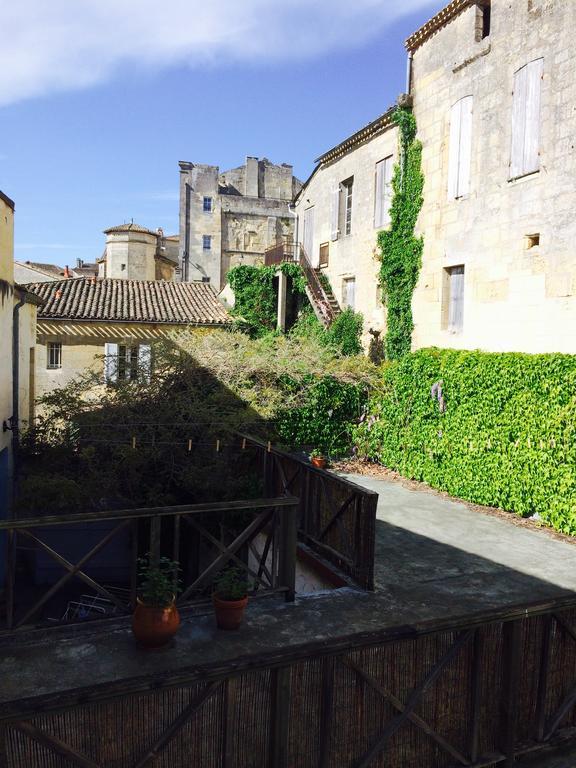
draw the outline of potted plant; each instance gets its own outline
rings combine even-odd
[[[146,557],[138,559],[138,565],[139,585],[137,603],[133,614],[132,627],[134,635],[138,644],[146,648],[159,648],[167,644],[175,635],[180,624],[180,616],[175,604],[175,600],[179,585],[179,564],[163,556],[155,563],[148,553]]]
[[[229,567],[224,570],[216,580],[213,596],[213,602],[217,624],[220,629],[231,630],[238,629],[242,621],[248,600],[248,584],[242,569],[234,567]]]
[[[310,456],[312,465],[318,468],[322,469],[326,468],[327,464],[327,459],[325,454],[319,449],[315,449],[311,452]]]

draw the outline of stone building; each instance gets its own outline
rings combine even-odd
[[[67,384],[74,378],[88,370],[102,372],[102,381],[128,380],[150,370],[151,344],[179,328],[192,326],[201,328],[226,326],[230,321],[224,308],[209,285],[196,282],[185,284],[173,281],[82,278],[70,278],[58,281],[31,284],[25,287],[45,303],[39,312],[36,342],[36,389],[39,396]]]
[[[576,221],[573,214],[576,170],[574,135],[576,128],[576,88],[572,75],[576,65],[576,53],[572,42],[576,27],[571,4],[554,0],[455,0],[408,39],[409,75],[407,104],[412,103],[423,148],[424,200],[416,231],[424,237],[423,265],[413,300],[414,323],[413,347],[480,348],[493,351],[576,352]],[[397,130],[390,126],[390,111],[319,158],[317,167],[296,200],[298,235],[314,264],[326,270],[337,299],[360,310],[365,316],[365,342],[370,328],[384,328],[385,316],[379,308],[378,263],[373,257],[378,229],[385,227],[391,169],[397,155]]]
[[[297,235],[312,266],[327,276],[333,293],[341,307],[350,307],[364,314],[364,343],[368,343],[371,329],[381,332],[385,321],[385,312],[381,300],[378,280],[377,237],[378,231],[387,225],[391,198],[391,181],[393,168],[397,159],[398,131],[392,120],[392,109],[326,152],[316,161],[318,165],[295,199],[295,208],[297,215]]]
[[[65,277],[88,277],[98,275],[98,265],[94,262],[86,262],[78,257],[75,265],[62,267],[58,265],[47,263],[27,261],[14,261],[14,277],[16,282],[22,284],[33,282],[39,282],[59,280]]]
[[[282,238],[293,237],[294,219],[289,207],[293,197],[302,185],[293,175],[292,166],[286,164],[276,165],[265,159],[248,156],[244,165],[221,173],[218,166],[180,162],[180,253],[181,277],[182,281],[201,280],[208,282],[218,291],[225,285],[227,271],[236,264],[261,264],[266,249]]]
[[[412,90],[414,111],[423,148],[425,199],[418,226],[424,237],[423,269],[414,298],[414,346],[441,346],[536,352],[576,352],[576,221],[573,213],[576,196],[576,85],[573,76],[576,66],[576,51],[573,43],[576,26],[573,4],[558,0],[494,0],[490,3],[456,0],[409,38],[407,46],[412,62]]]
[[[11,498],[11,481],[14,463],[14,450],[17,446],[19,431],[26,426],[34,415],[34,396],[35,390],[34,367],[36,322],[37,307],[43,303],[37,296],[16,283],[14,279],[13,247],[14,223],[14,202],[0,191],[0,408],[0,519],[7,516]],[[0,539],[0,565],[4,548]],[[0,566],[0,575],[4,571]]]
[[[98,264],[99,268],[98,277],[103,278],[134,280],[173,280],[178,264],[178,236],[165,236],[161,228],[153,231],[132,221],[105,230],[106,240],[105,250]]]

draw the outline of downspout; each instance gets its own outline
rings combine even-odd
[[[18,302],[13,309],[12,368],[13,391],[12,396],[12,436],[13,458],[14,466],[16,466],[16,461],[19,442],[19,389],[20,367],[20,335],[19,312],[22,306],[26,303],[24,298],[20,298]]]
[[[412,82],[413,60],[413,52],[409,50],[408,55],[406,69],[406,94],[410,95],[412,90]]]
[[[293,259],[295,263],[299,261],[298,255],[299,218],[295,211],[295,204],[291,201],[288,205],[288,210],[290,214],[294,217],[294,250]]]

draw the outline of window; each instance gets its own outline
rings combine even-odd
[[[543,75],[543,59],[541,58],[528,64],[514,74],[514,83],[512,117],[512,140],[510,170],[510,180],[538,171],[540,166],[540,121],[541,83]]]
[[[344,309],[349,308],[353,310],[355,309],[355,278],[348,278],[343,280],[343,305]]]
[[[340,184],[339,195],[339,220],[338,224],[340,233],[348,236],[351,232],[352,208],[353,176]]]
[[[464,278],[465,270],[463,265],[449,268],[445,270],[444,293],[443,311],[444,315],[442,326],[452,333],[459,333],[463,331],[464,308]]]
[[[471,150],[472,136],[472,116],[473,96],[467,96],[457,102],[452,107],[450,117],[449,171],[448,188],[448,199],[460,198],[469,193],[470,185]]]
[[[151,368],[151,348],[149,344],[131,345],[125,345],[114,343],[105,343],[105,350],[104,372],[106,382],[126,381],[137,380],[139,376],[143,376],[146,380],[150,380]]]
[[[390,156],[376,163],[375,170],[375,196],[374,225],[377,229],[387,226],[391,220],[389,214],[392,197],[393,158]]]
[[[478,3],[477,10],[476,33],[476,40],[480,41],[490,36],[491,20],[491,4],[490,0],[483,0]]]
[[[203,211],[206,212],[212,212],[212,198],[210,197],[203,197]]]
[[[303,245],[306,256],[311,260],[313,255],[314,225],[314,206],[305,209],[303,219]]]
[[[529,249],[540,246],[540,236],[539,232],[534,234],[528,235],[526,237],[526,249]]]
[[[204,235],[203,234],[202,239],[203,250],[207,251],[211,250],[211,246],[212,236],[208,235]]]
[[[319,254],[319,267],[327,267],[329,263],[329,243],[327,242],[320,245]]]
[[[62,366],[62,344],[59,342],[48,342],[47,347],[47,369],[60,369]]]

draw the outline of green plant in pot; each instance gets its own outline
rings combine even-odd
[[[236,567],[227,567],[217,578],[214,585],[213,600],[217,624],[220,629],[231,630],[238,629],[243,619],[244,613],[248,600],[248,584],[243,570]]]
[[[143,647],[152,649],[164,646],[175,636],[180,624],[180,617],[175,602],[180,583],[179,576],[179,563],[162,556],[156,560],[149,555],[138,559],[138,575],[139,579],[137,603],[133,614],[132,629],[137,642]]]
[[[312,465],[318,468],[322,469],[326,468],[328,462],[326,454],[324,451],[318,448],[316,448],[311,452],[310,457]]]

